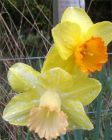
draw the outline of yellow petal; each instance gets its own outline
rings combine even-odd
[[[33,107],[37,105],[38,105],[39,101],[38,98],[39,100],[39,96],[35,93],[23,93],[19,94],[12,98],[11,100],[7,105],[4,110],[3,115],[3,119],[7,121],[11,124],[23,126],[27,124],[26,123],[28,118],[29,113],[32,108]]]
[[[93,126],[91,122],[85,112],[83,106],[80,101],[75,101],[75,102],[71,100],[69,100],[64,102],[63,103],[63,109],[67,116],[68,116],[68,120],[70,129],[75,129],[73,128],[78,129],[85,129],[89,130],[93,129]]]
[[[80,76],[77,74],[73,76],[68,73],[65,71],[59,68],[54,68],[47,71],[46,71],[38,76],[39,81],[43,87],[47,89],[51,89],[59,93],[63,100],[69,99],[73,99],[74,101],[78,100],[82,102],[83,105],[87,105],[91,103],[99,94],[101,90],[101,86],[100,82],[94,79],[90,78],[89,78],[85,75],[84,74],[80,74]]]
[[[55,67],[59,67],[71,74],[78,75],[82,74],[81,73],[80,71],[75,64],[73,56],[70,56],[67,60],[63,60],[60,56],[58,52],[56,47],[55,46],[51,47],[51,48],[48,53],[46,57],[46,60],[45,60],[43,65],[42,72],[46,71]]]
[[[101,90],[101,83],[95,79],[82,76],[77,76],[76,78],[75,76],[72,82],[70,82],[71,87],[67,86],[70,88],[65,87],[67,88],[63,89],[67,91],[63,94],[63,100],[71,99],[75,101],[74,102],[77,100],[79,101],[85,106],[91,103],[99,94]]]
[[[38,80],[37,82],[37,77],[39,74],[40,73],[36,71],[31,67],[23,63],[17,63],[12,66],[10,68],[8,72],[8,77],[7,75],[10,86],[11,84],[12,89],[16,91],[17,92],[22,92],[34,89],[36,88],[37,84]]]
[[[63,14],[61,21],[62,22],[66,22],[67,21],[75,23],[77,23],[80,27],[83,32],[85,32],[91,27],[93,23],[87,14],[83,9],[75,7],[73,8],[74,7],[70,7],[68,8],[67,8]]]
[[[79,42],[81,38],[81,33],[80,28],[77,24],[68,22],[63,22],[65,23],[61,23],[57,25],[57,26],[53,28],[52,33],[54,41],[55,44],[61,57],[65,60],[70,56],[73,54],[73,50],[77,45]]]
[[[68,73],[62,69],[57,67],[52,69],[51,69],[42,73],[38,76],[39,83],[46,89],[50,90],[51,89],[55,91],[60,91],[61,88],[65,87],[66,80],[67,82],[70,78],[71,79],[72,76]]]
[[[100,22],[95,24],[89,29],[87,33],[86,38],[89,39],[92,37],[98,37],[102,38],[103,42],[104,40],[105,45],[106,45],[110,44],[108,43],[112,41],[112,22],[104,21],[102,22]]]

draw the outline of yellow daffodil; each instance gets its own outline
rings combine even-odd
[[[13,97],[6,107],[3,113],[3,118],[10,123],[16,125],[24,126],[28,126],[30,130],[34,131],[41,137],[39,138],[44,138],[49,139],[56,138],[61,135],[66,133],[67,130],[78,129],[85,129],[89,130],[93,129],[93,126],[89,119],[84,110],[84,106],[90,104],[98,95],[101,89],[101,84],[96,80],[92,78],[89,78],[83,75],[78,76],[74,76],[74,77],[67,72],[57,67],[44,72],[39,73],[29,66],[25,64],[21,63],[16,63],[9,69],[8,76],[8,80],[10,85],[18,94]]]
[[[68,7],[63,14],[61,21],[61,22],[52,29],[52,33],[54,41],[54,46],[50,52],[47,56],[44,67],[45,70],[49,69],[53,67],[59,66],[71,73],[75,73],[74,70],[77,67],[82,71],[87,74],[92,72],[99,71],[102,69],[102,65],[106,62],[108,58],[107,51],[107,46],[112,39],[112,23],[107,21],[100,22],[93,24],[93,23],[87,14],[83,9],[79,8]],[[56,62],[60,61],[59,62],[59,63]]]

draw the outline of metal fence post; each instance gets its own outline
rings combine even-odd
[[[77,6],[75,7],[80,7],[85,9],[85,0],[53,0],[53,23],[54,25],[58,23],[60,20],[63,12],[66,8],[71,6],[72,7]]]

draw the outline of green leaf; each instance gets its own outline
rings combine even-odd
[[[84,131],[80,130],[75,130],[74,135],[75,140],[83,140],[83,133],[82,132]]]
[[[111,140],[111,128],[110,123],[111,123],[109,118],[107,118],[105,122],[105,127],[104,136],[104,140]]]
[[[93,140],[99,140],[100,128],[101,115],[102,103],[102,95],[101,93],[97,99],[97,106],[96,111],[96,115],[95,119],[96,117],[95,128],[93,138]]]

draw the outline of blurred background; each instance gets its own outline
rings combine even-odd
[[[57,23],[58,19],[56,12],[57,8],[54,4],[57,0],[54,3],[54,0],[0,0],[0,140],[40,140],[36,134],[32,133],[25,127],[19,127],[10,125],[2,119],[2,113],[4,108],[8,102],[14,95],[14,91],[12,91],[7,81],[7,72],[9,67],[13,64],[17,62],[23,62],[28,64],[32,66],[36,69],[40,71],[46,54],[53,43],[51,34],[51,30],[53,27],[53,25]],[[77,131],[67,133],[65,136],[62,136],[58,139],[65,140],[112,140],[112,52],[112,48],[111,42],[108,47],[109,56],[109,60],[100,73],[96,73],[92,76],[100,80],[103,86],[102,92],[96,100],[90,105],[86,109],[87,113],[94,125],[95,129],[91,131],[75,130]],[[106,20],[112,21],[112,0],[85,0],[85,9],[93,21],[94,23]]]

